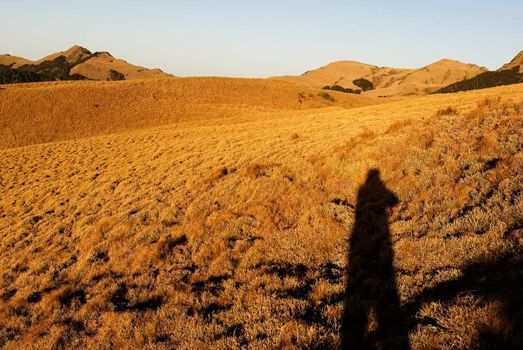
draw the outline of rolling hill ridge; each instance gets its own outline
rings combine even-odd
[[[354,90],[354,92],[376,97],[384,97],[418,95],[426,95],[453,83],[470,78],[487,71],[487,69],[473,64],[466,64],[458,61],[447,59],[443,59],[418,69],[413,69],[382,67],[351,61],[342,61],[330,63],[326,66],[307,72],[299,76],[289,76],[273,77],[276,79],[316,87],[321,87],[343,91],[337,87]],[[371,89],[365,89],[358,85],[358,79],[363,79],[373,84]]]
[[[509,63],[505,64],[500,68],[499,67],[498,71],[509,70],[516,68],[519,73],[523,73],[523,50],[517,54]]]
[[[452,93],[462,91],[474,90],[506,85],[516,84],[523,82],[523,51],[522,51],[512,59],[509,63],[505,64],[496,71],[487,71],[470,78],[451,84],[435,92],[439,93]]]
[[[0,56],[0,83],[4,84],[62,80],[122,80],[152,78],[162,78],[172,76],[158,69],[149,69],[139,66],[133,65],[123,60],[115,58],[107,52],[97,52],[93,53],[87,49],[80,46],[74,46],[65,51],[54,53],[41,59],[36,61],[32,61],[19,57],[6,54]]]
[[[120,81],[81,81],[51,82],[5,85],[0,90],[0,149],[97,135],[182,122],[193,122],[219,118],[236,118],[241,115],[264,114],[272,115],[279,110],[302,110],[332,107],[345,109],[379,104],[384,102],[374,98],[321,90],[267,79],[209,78],[198,77],[194,78],[155,79]]]
[[[495,71],[490,71],[483,67],[473,64],[468,64],[455,60],[443,59],[423,67],[416,69],[381,67],[353,61],[337,61],[316,69],[308,71],[299,76],[278,76],[272,78],[297,84],[349,93],[363,94],[374,97],[390,97],[420,95],[425,95],[433,93],[449,93],[461,91],[474,90],[523,82],[523,50],[510,61]]]

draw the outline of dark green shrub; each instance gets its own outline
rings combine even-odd
[[[361,90],[356,90],[348,88],[343,87],[339,85],[334,85],[330,86],[328,85],[323,87],[323,90],[329,90],[341,92],[346,93],[357,94],[361,94]]]
[[[119,72],[114,70],[110,70],[110,80],[125,80],[125,75]]]
[[[353,81],[353,84],[359,87],[364,91],[374,90],[374,86],[372,82],[366,79],[362,78],[361,78]]]
[[[326,93],[322,93],[318,95],[322,96],[321,97],[330,102],[334,103],[335,101],[335,100],[330,94]]]

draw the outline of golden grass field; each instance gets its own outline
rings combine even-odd
[[[298,110],[333,106],[348,107],[364,106],[385,102],[376,99],[298,86],[294,84],[271,80],[220,78],[172,78],[108,82],[87,81],[4,85],[0,90],[2,104],[0,104],[0,149],[3,148],[70,139],[174,123],[178,125],[189,122],[216,120],[223,124],[225,118],[230,118],[234,124],[237,118],[251,120],[252,116],[267,115],[271,116],[275,110]]]
[[[389,305],[378,305],[368,313],[364,339],[376,348],[398,348],[400,334],[407,334],[411,349],[521,348],[522,332],[523,158],[523,84],[472,92],[388,100],[332,93],[326,99],[322,91],[270,80],[209,78],[112,82],[63,82],[0,86],[0,347],[44,349],[174,349],[335,349],[341,347],[347,305],[366,307],[366,301],[355,300],[347,289],[355,264],[349,253],[357,213],[362,211],[361,188],[370,169],[379,169],[382,182],[399,200],[387,215],[392,254],[376,251],[375,263],[389,259],[393,265],[396,286],[380,279],[378,271],[364,276],[367,296],[379,295],[380,288],[396,287],[405,323],[386,333],[381,330],[390,315]]]

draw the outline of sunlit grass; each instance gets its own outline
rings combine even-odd
[[[441,348],[468,349],[490,337],[506,347],[522,344],[516,318],[505,309],[522,310],[512,302],[519,294],[513,283],[521,272],[513,261],[521,255],[523,199],[522,112],[521,85],[461,94],[409,99],[347,110],[315,96],[302,111],[295,87],[284,87],[285,102],[267,102],[267,95],[256,90],[248,100],[239,91],[217,84],[214,95],[200,96],[193,91],[174,103],[171,97],[137,107],[133,90],[143,82],[97,83],[83,82],[0,90],[2,122],[10,128],[11,138],[2,145],[30,146],[0,150],[0,344],[8,348],[156,348],[337,348],[343,315],[348,243],[354,219],[357,192],[370,168],[379,168],[385,183],[401,200],[389,216],[400,299],[413,323],[408,333],[413,349]],[[492,293],[466,289],[443,299],[436,288],[461,278],[476,280]],[[75,121],[74,114],[99,100],[79,99],[83,93],[113,101],[101,114],[86,112]],[[55,110],[45,100],[50,98],[57,90],[69,100]],[[171,96],[174,90],[160,81],[156,92]],[[212,106],[212,96],[224,96],[227,107]],[[500,285],[485,265],[511,283]],[[192,82],[186,81],[187,86],[174,92],[190,91]],[[24,106],[15,104],[20,99],[35,103]],[[60,142],[29,145],[50,140]],[[29,123],[34,115],[40,123]],[[13,122],[20,115],[20,126]]]

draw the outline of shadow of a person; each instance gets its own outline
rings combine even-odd
[[[394,193],[389,190],[381,180],[379,170],[371,169],[367,175],[366,182],[359,188],[354,227],[349,242],[347,281],[345,299],[345,308],[341,333],[341,338],[342,349],[367,349],[371,348],[388,349],[410,349],[405,321],[400,308],[400,301],[397,289],[393,265],[393,251],[390,236],[388,218],[391,208],[398,203],[398,199]]]

